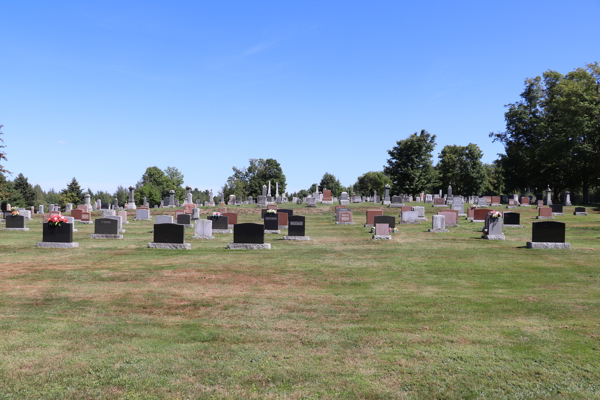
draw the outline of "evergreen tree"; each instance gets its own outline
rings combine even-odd
[[[23,199],[24,205],[26,207],[34,206],[35,198],[36,198],[36,194],[31,184],[29,183],[27,178],[21,172],[14,181],[14,189],[19,192],[20,192]]]

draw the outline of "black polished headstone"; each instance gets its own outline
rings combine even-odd
[[[49,242],[70,243],[72,242],[73,234],[73,227],[71,223],[67,223],[61,222],[60,226],[52,225],[51,227],[49,223],[43,223],[43,242]]]
[[[21,229],[25,228],[25,216],[8,214],[5,218],[6,223],[5,227],[7,228],[16,229]]]
[[[504,212],[504,225],[520,225],[520,213],[514,212]]]
[[[178,214],[177,217],[177,224],[182,224],[187,225],[192,224],[191,215],[192,214]]]
[[[392,196],[391,201],[391,202],[396,204],[397,203],[402,203],[402,198],[399,196]]]
[[[288,236],[305,236],[305,216],[288,216]]]
[[[278,218],[277,214],[267,213],[266,213],[264,217],[264,224],[265,230],[278,230],[279,228],[278,222]]]
[[[565,243],[565,231],[566,227],[565,223],[556,221],[544,221],[540,222],[534,222],[532,225],[532,242]]]
[[[379,224],[388,224],[390,229],[391,228],[395,228],[395,224],[396,224],[394,216],[388,216],[382,215],[384,216],[375,216],[374,219],[374,225]]]
[[[264,215],[266,214],[267,210],[268,209],[264,208],[262,209],[261,210],[261,215],[260,219],[264,219]]]
[[[208,216],[207,219],[212,220],[212,229],[219,229],[224,230],[228,229],[228,217],[226,216]]]
[[[109,204],[107,203],[101,203],[101,209],[109,209]]]
[[[166,223],[162,224],[154,224],[154,243],[171,243],[184,244],[185,227],[182,225],[170,223]]]
[[[119,223],[118,219],[106,218],[97,218],[94,223],[95,223],[94,232],[96,234],[106,234],[115,235],[119,234]]]
[[[551,209],[552,207],[552,213],[563,213],[563,205],[561,204],[552,204]]]
[[[578,213],[582,212],[586,212],[586,209],[583,207],[575,207],[575,212]]]
[[[233,237],[234,243],[264,244],[264,225],[251,223],[245,223],[241,224],[235,224],[234,227]]]

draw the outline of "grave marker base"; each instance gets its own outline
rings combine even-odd
[[[550,217],[542,216],[536,216],[536,219],[554,219],[554,216]]]
[[[552,213],[553,216],[564,216],[564,213]]]
[[[208,236],[194,235],[193,237],[192,235],[192,239],[197,239],[208,240],[215,239],[215,237],[213,236]]]
[[[504,224],[503,227],[508,227],[521,228],[525,226],[523,225],[516,225]]]
[[[283,240],[293,240],[306,241],[310,240],[310,237],[308,236],[285,236],[284,235]]]
[[[447,205],[434,205],[431,207],[447,207]]]
[[[365,227],[371,228],[375,226],[372,224],[364,224],[364,228]]]
[[[531,207],[531,205],[527,204],[520,204],[519,207]]]
[[[570,249],[572,248],[570,243],[561,243],[541,242],[527,242],[526,248],[531,249]]]
[[[374,240],[391,240],[392,238],[392,236],[390,235],[373,235],[372,238]]]
[[[29,228],[5,228],[2,230],[7,231],[29,231]]]
[[[323,201],[325,200],[321,201],[321,204],[333,204],[333,201]]]
[[[228,249],[237,250],[254,250],[267,249],[271,249],[271,244],[269,243],[262,244],[244,243],[229,243],[227,247]]]
[[[398,208],[406,206],[403,204],[405,203],[391,203],[390,206],[390,208]]]
[[[265,230],[264,233],[267,234],[280,234],[280,230]]]
[[[124,238],[123,235],[115,234],[91,234],[90,237],[92,239],[122,239]]]
[[[485,235],[484,234],[483,239],[490,240],[505,240],[505,236],[503,235]]]
[[[286,229],[288,229],[288,225],[278,225],[279,230]]]
[[[214,229],[212,230],[213,234],[229,234],[233,233],[232,229]]]
[[[349,200],[340,200],[340,205],[347,205],[349,204]]]
[[[354,222],[343,222],[335,221],[336,225],[353,225],[357,223]]]
[[[508,206],[505,208],[510,209],[514,209],[517,207],[515,206]]]
[[[35,247],[48,248],[77,248],[79,247],[79,243],[75,242],[68,243],[64,242],[37,242]]]
[[[92,224],[93,224],[93,221],[76,221],[81,224],[87,224],[85,225]]]
[[[589,214],[586,212],[574,212],[574,215],[579,216],[586,216]]]
[[[428,232],[442,233],[446,233],[450,231],[446,229],[428,229]]]
[[[186,250],[190,250],[191,248],[191,244],[187,243],[157,243],[151,242],[153,243],[148,243],[148,248],[163,249],[169,249]]]

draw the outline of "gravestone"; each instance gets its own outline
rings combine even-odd
[[[478,198],[477,199],[477,206],[482,207],[487,207],[489,203],[485,197],[480,197]]]
[[[232,233],[232,232],[231,228],[230,230],[228,224],[229,221],[227,216],[226,216],[220,215],[222,216],[208,216],[207,219],[212,221],[212,226],[213,234],[227,234]]]
[[[564,216],[563,207],[563,205],[561,204],[552,204],[551,208],[552,210],[552,215],[557,216]]]
[[[483,238],[487,240],[506,240],[503,232],[503,217],[494,218],[488,217],[487,222],[487,231],[484,231]]]
[[[445,217],[445,226],[448,227],[456,227],[458,226],[457,219],[457,213],[451,210],[446,210],[448,211],[442,211],[438,212],[438,215],[444,215]]]
[[[234,224],[233,235],[233,243],[228,243],[228,249],[271,249],[271,243],[264,243],[265,228],[264,225],[251,223]]]
[[[444,198],[435,198],[434,201],[433,207],[445,207],[446,203]]]
[[[379,215],[383,215],[383,211],[381,210],[367,210],[366,213],[366,223],[364,227],[373,227],[374,225],[374,217]]]
[[[390,207],[395,208],[404,206],[403,201],[401,196],[392,196],[391,198],[391,202]]]
[[[487,209],[473,209],[473,222],[485,222],[486,216],[488,215],[490,211]]]
[[[103,216],[105,217],[112,216],[116,216],[116,211],[114,210],[104,210],[103,212]]]
[[[343,205],[348,205],[350,201],[349,200],[349,196],[347,192],[342,192],[340,196],[340,204]]]
[[[195,239],[203,239],[207,240],[214,239],[214,237],[212,234],[212,220],[207,219],[205,220],[199,219],[196,221],[195,234],[192,238]]]
[[[378,216],[374,216],[374,225],[381,224],[386,224],[392,229],[396,227],[396,224],[395,217],[391,216],[379,215]]]
[[[75,220],[80,221],[82,218],[83,210],[79,209],[74,209],[71,211],[71,215]]]
[[[51,248],[75,248],[79,247],[79,243],[73,241],[73,229],[72,224],[63,222],[59,226],[48,223],[43,223],[43,242],[36,242],[36,247]]]
[[[414,206],[413,208],[412,206],[412,211],[418,212],[417,213],[417,217],[419,221],[426,221],[427,219],[425,216],[425,207],[421,206]]]
[[[453,202],[453,203],[451,207],[452,210],[457,211],[459,216],[465,216],[464,208],[464,204],[463,203],[459,203]]]
[[[310,207],[316,207],[316,199],[314,198],[308,198],[307,202],[307,206]]]
[[[135,221],[148,221],[152,219],[151,217],[150,210],[146,208],[139,208],[137,209],[136,210],[136,214]]]
[[[79,230],[75,229],[75,221],[73,217],[66,217],[67,221],[72,225],[73,231],[73,232],[77,232]]]
[[[352,212],[348,210],[349,211],[340,211],[338,215],[338,221],[336,221],[337,226],[338,225],[354,225],[355,223],[352,218]]]
[[[264,233],[267,234],[280,234],[279,225],[278,223],[279,219],[276,213],[275,214],[271,213],[266,213],[264,217],[264,226],[265,228]]]
[[[119,216],[121,216],[122,220],[122,224],[127,224],[129,223],[127,219],[128,219],[127,211],[120,211],[116,214]]]
[[[172,224],[173,222],[173,217],[169,215],[157,215],[155,224]]]
[[[492,206],[500,206],[501,204],[501,200],[500,196],[491,196],[491,201],[490,201]]]
[[[433,196],[430,194],[426,194],[425,197],[425,203],[432,203],[433,201]]]
[[[514,212],[506,212],[503,214],[504,218],[504,227],[523,227],[520,223],[520,213]]]
[[[553,218],[552,208],[548,207],[541,207],[537,210],[539,211],[539,215],[535,218],[540,219],[553,219],[554,217]]]
[[[15,215],[9,214],[5,216],[5,226],[4,231],[29,231],[29,228],[26,227],[26,217],[22,215]]]
[[[564,196],[564,200],[563,205],[566,206],[572,206],[571,200],[570,197],[570,193],[569,191],[565,191]]]
[[[571,244],[565,242],[566,223],[555,221],[543,221],[541,222],[534,222],[532,225],[532,242],[527,242],[526,247],[536,249],[571,249]]]
[[[122,217],[119,215],[115,215],[117,216],[108,216],[104,218],[106,218],[118,220],[119,224],[119,233],[124,233],[125,231],[123,228]]]
[[[67,203],[65,207],[65,213],[69,213],[71,212],[73,208],[73,204],[71,203]]]
[[[310,240],[311,237],[305,236],[305,216],[292,216],[294,215],[288,217],[288,235],[283,237],[286,240]]]
[[[191,215],[189,214],[182,213],[182,214],[177,215],[177,224],[182,225],[187,228],[191,228],[193,227],[191,219]]]
[[[278,218],[278,228],[279,230],[284,229],[288,229],[288,221],[289,217],[288,213],[284,212],[279,212],[278,210],[277,214]]]
[[[427,231],[431,232],[435,232],[437,233],[444,232],[449,232],[445,227],[445,216],[443,215],[433,215],[432,218],[432,228]]]
[[[589,214],[585,211],[587,210],[583,207],[575,207],[574,215],[579,216],[586,216]]]
[[[530,207],[530,198],[525,196],[524,196],[522,197],[521,197],[519,206],[522,207]]]
[[[96,218],[94,226],[94,234],[90,234],[90,238],[95,239],[123,239],[123,235],[119,235],[119,221],[115,219],[111,218]]]
[[[375,233],[372,237],[373,240],[391,240],[391,235],[389,234],[389,230],[390,228],[388,224],[384,223],[377,223],[376,221],[375,226]]]
[[[415,224],[420,223],[420,221],[418,217],[418,212],[416,211],[402,211],[400,216],[401,218],[401,224]]]
[[[148,243],[148,248],[169,249],[187,250],[191,249],[191,245],[186,243],[185,242],[185,226],[178,224],[165,223],[161,224],[155,224],[153,232],[154,236],[154,240],[152,243]]]
[[[391,204],[389,190],[390,192],[390,185],[388,184],[387,183],[384,187],[384,197],[383,204],[385,205],[389,205]]]
[[[237,224],[238,223],[237,218],[238,217],[237,213],[226,212],[221,214],[223,216],[228,217],[228,229],[233,229],[233,225]]]
[[[507,208],[512,209],[512,208],[516,208],[516,201],[513,199],[508,199],[508,204]]]
[[[78,222],[81,224],[85,224],[90,225],[88,224],[93,224],[92,215],[90,212],[82,212],[81,215],[81,220]]]

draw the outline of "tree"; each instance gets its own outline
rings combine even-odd
[[[476,144],[471,143],[466,146],[448,145],[443,148],[439,156],[440,161],[436,167],[442,185],[451,184],[453,189],[453,194],[472,195],[478,195],[482,194],[486,181],[487,175],[481,159],[483,157],[483,153]]]
[[[73,177],[71,182],[67,184],[67,188],[61,191],[59,204],[63,206],[67,203],[71,203],[75,206],[80,205],[78,204],[83,204],[84,200],[84,193],[75,177]]]
[[[384,196],[384,189],[385,185],[392,185],[392,180],[382,172],[380,171],[375,172],[371,171],[364,174],[357,178],[357,182],[354,184],[354,191],[358,194],[364,196],[371,196],[375,190],[379,196]]]
[[[321,180],[319,185],[321,190],[326,189],[331,190],[332,196],[340,198],[339,197],[345,188],[341,184],[339,180],[332,174],[326,172],[323,176]]]
[[[484,164],[484,168],[486,173],[486,178],[483,190],[483,194],[490,195],[495,195],[505,193],[504,176],[504,172],[501,165],[500,160],[496,160],[491,164]]]
[[[7,182],[6,175],[11,173],[5,169],[3,165],[0,165],[0,199],[8,199],[9,193],[7,189]],[[6,146],[3,144],[4,142],[3,138],[0,137],[0,162],[3,160],[7,161],[6,152],[3,150]],[[3,135],[2,129],[4,125],[0,125],[0,135]]]
[[[286,188],[286,179],[280,164],[274,159],[251,159],[247,168],[240,169],[233,167],[233,174],[227,180],[225,193],[226,197],[230,194],[234,194],[237,196],[251,196],[256,197],[262,195],[262,188],[264,184],[268,186],[268,182],[271,181],[272,189],[272,195],[275,195],[275,183],[279,183],[279,194],[284,193]]]
[[[127,203],[128,199],[128,190],[124,187],[120,185],[119,185],[113,197],[115,197],[118,199],[119,205],[124,205]]]
[[[33,188],[33,190],[35,194],[34,204],[37,205],[45,205],[46,203],[46,195],[45,193],[39,184],[36,184]]]
[[[160,204],[161,199],[168,196],[171,189],[176,191],[175,197],[181,201],[184,199],[185,191],[182,185],[184,181],[184,176],[176,167],[167,167],[164,171],[154,165],[153,167],[148,167],[142,176],[141,180],[136,185],[136,193],[135,197],[137,205],[141,204],[143,197],[147,197],[151,205],[155,205]]]
[[[27,178],[21,172],[14,181],[14,189],[21,193],[22,199],[23,197],[24,206],[29,207],[34,206],[35,201],[36,197],[36,194],[31,184],[29,183]]]
[[[436,136],[430,134],[425,130],[421,130],[420,134],[414,133],[406,139],[396,142],[396,146],[387,152],[390,157],[387,162],[383,172],[392,180],[392,192],[400,194],[409,194],[416,195],[423,191],[429,191],[437,187],[436,174],[432,164],[432,153],[436,143]]]

